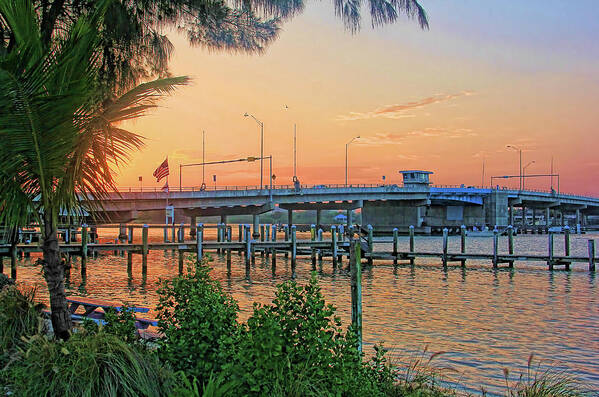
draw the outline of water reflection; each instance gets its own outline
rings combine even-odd
[[[599,320],[598,288],[596,274],[588,272],[588,264],[574,264],[572,271],[547,271],[546,263],[516,264],[514,269],[503,267],[494,270],[489,261],[468,261],[465,268],[458,263],[445,267],[438,261],[418,258],[415,265],[376,262],[373,267],[364,267],[363,282],[364,341],[367,349],[381,340],[389,347],[395,360],[408,360],[428,346],[428,354],[441,351],[448,352],[437,358],[437,365],[453,367],[452,380],[468,385],[466,391],[479,393],[481,386],[493,393],[503,391],[503,367],[509,368],[512,374],[525,371],[528,357],[531,353],[548,363],[556,359],[599,390],[599,337],[596,331]],[[103,256],[88,260],[86,276],[81,275],[79,261],[74,260],[67,289],[70,294],[87,295],[110,300],[125,300],[133,304],[153,307],[157,304],[156,285],[159,278],[168,278],[178,273],[178,257],[170,251],[151,251],[148,260],[147,273],[142,272],[141,255],[134,254],[131,267],[127,267],[127,257]],[[239,303],[242,321],[250,315],[253,302],[267,303],[272,299],[277,285],[293,276],[289,259],[279,255],[274,273],[270,258],[258,256],[246,274],[245,257],[233,253],[230,267],[226,262],[226,256],[212,254],[212,274]],[[335,270],[330,260],[317,261],[318,275],[325,298],[338,307],[338,314],[347,325],[350,319],[350,276],[345,262]],[[47,301],[47,294],[39,266],[34,265],[36,257],[32,257],[19,264],[19,277],[22,284],[38,287],[40,298]],[[546,236],[528,235],[515,238],[516,252],[545,253]],[[301,284],[310,278],[312,264],[309,256],[298,260],[295,275]],[[572,255],[585,255],[588,236],[572,236]],[[440,247],[438,238],[417,239],[417,249],[431,251]],[[490,240],[474,239],[468,245],[469,250],[483,252],[489,248]],[[459,239],[450,240],[450,252],[459,246]],[[149,235],[156,241],[162,240],[161,231],[157,229],[157,235]],[[400,250],[407,249],[407,239],[400,241]]]

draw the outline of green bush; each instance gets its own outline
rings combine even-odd
[[[10,285],[15,285],[14,280],[13,280],[4,274],[2,273],[0,273],[0,292],[5,286]],[[2,260],[1,257],[0,260]]]
[[[169,280],[162,281],[158,291],[160,295],[158,309],[159,329],[165,336],[158,341],[158,352],[161,359],[168,363],[176,370],[183,370],[188,376],[196,377],[202,385],[207,381],[212,373],[219,373],[224,365],[230,361],[234,342],[239,329],[237,321],[238,306],[234,299],[225,293],[218,282],[210,278],[209,269],[203,262],[194,267],[189,267],[187,273]]]
[[[19,359],[12,363],[9,369],[9,387],[15,395],[22,396],[155,396],[168,396],[173,388],[175,380],[172,372],[162,366],[156,354],[137,346],[128,344],[116,336],[101,331],[95,334],[88,334],[82,330],[76,333],[66,342],[50,340],[43,336],[34,336]]]
[[[380,359],[377,365],[370,366],[362,361],[362,356],[357,349],[357,338],[352,330],[344,331],[332,305],[326,304],[314,273],[309,283],[302,287],[292,280],[281,284],[271,305],[255,305],[253,314],[240,334],[233,363],[228,369],[231,378],[241,381],[240,393],[246,395],[279,395],[283,396],[322,395],[384,395],[393,386],[393,380],[387,366]]]
[[[24,292],[19,291],[16,286],[7,286],[0,291],[0,370],[7,363],[17,347],[24,345],[22,338],[27,338],[45,331],[45,322],[41,315],[42,304],[35,303],[34,299],[35,295],[35,290],[31,290]]]

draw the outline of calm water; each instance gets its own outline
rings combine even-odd
[[[571,272],[558,271],[548,272],[544,263],[516,263],[516,268],[493,270],[491,264],[485,261],[468,261],[466,270],[455,264],[444,270],[437,260],[418,259],[415,266],[378,263],[363,272],[363,307],[364,339],[367,349],[374,343],[384,342],[395,361],[409,361],[427,349],[426,357],[435,352],[445,352],[433,361],[434,365],[449,368],[445,370],[449,380],[464,384],[464,391],[476,393],[483,387],[491,393],[504,393],[503,368],[509,368],[513,378],[526,371],[528,357],[532,354],[544,364],[567,369],[589,384],[595,390],[599,390],[599,303],[597,274],[588,272],[586,263],[574,264]],[[68,293],[74,295],[85,295],[153,307],[157,301],[155,286],[158,279],[176,274],[178,268],[176,255],[170,252],[152,251],[148,259],[148,273],[145,279],[141,276],[141,257],[135,254],[132,276],[127,276],[125,257],[105,256],[89,261],[86,280],[80,279],[78,259],[74,263]],[[271,300],[278,284],[290,278],[290,263],[278,256],[276,275],[272,273],[269,259],[258,257],[252,267],[250,279],[246,279],[243,259],[235,253],[230,273],[222,257],[213,254],[213,275],[240,304],[243,320],[249,315],[254,301],[266,303]],[[347,324],[350,318],[350,295],[349,274],[343,270],[333,270],[331,262],[325,259],[318,267],[322,289],[328,301],[336,305],[343,321]],[[18,273],[22,285],[38,287],[40,299],[48,300],[42,277],[33,257],[19,264]],[[546,254],[547,236],[526,235],[515,238],[516,252]],[[468,238],[468,251],[490,253],[492,238]],[[441,239],[437,237],[416,237],[416,250],[441,250]],[[598,235],[572,235],[572,255],[586,255],[586,241]],[[297,281],[304,282],[309,278],[311,269],[310,258],[297,260]],[[555,255],[563,253],[563,237],[555,236]],[[450,237],[450,253],[459,251],[459,237]],[[150,241],[161,241],[163,231],[151,228]],[[114,238],[117,230],[102,230],[101,235]],[[500,238],[501,250],[507,252],[507,239]],[[401,240],[401,250],[407,250],[408,238]]]

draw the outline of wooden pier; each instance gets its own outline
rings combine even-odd
[[[233,252],[245,257],[246,272],[249,276],[251,263],[255,263],[256,255],[270,257],[274,273],[278,256],[291,257],[291,271],[294,276],[298,257],[311,257],[312,268],[316,270],[316,263],[324,258],[330,258],[334,267],[341,265],[344,257],[350,259],[350,235],[354,236],[360,229],[354,228],[348,232],[342,225],[330,227],[330,239],[323,239],[323,230],[311,225],[310,240],[298,240],[296,226],[279,228],[275,225],[259,225],[260,238],[253,239],[251,225],[238,225],[237,241],[233,241],[232,226],[223,224],[206,226],[202,224],[193,225],[110,225],[120,231],[115,239],[106,243],[100,243],[96,234],[92,234],[86,225],[64,234],[64,242],[59,249],[68,257],[77,256],[81,258],[81,274],[86,274],[88,258],[97,256],[101,252],[111,252],[115,255],[127,256],[127,271],[132,272],[133,255],[142,255],[142,273],[147,273],[147,258],[150,251],[173,251],[178,253],[179,272],[183,271],[185,256],[191,252],[202,258],[207,251],[225,255],[227,267],[231,267],[231,257]],[[399,251],[399,231],[394,229],[392,238],[374,240],[372,227],[368,226],[359,238],[362,253],[361,258],[370,266],[376,261],[391,261],[396,265],[401,262],[413,265],[418,258],[438,258],[445,268],[449,263],[458,262],[465,267],[468,260],[487,260],[495,269],[503,264],[513,268],[515,262],[533,261],[546,263],[549,270],[560,267],[568,271],[573,263],[588,263],[588,271],[595,271],[596,257],[595,240],[589,239],[587,256],[572,256],[570,250],[570,233],[567,227],[564,234],[548,234],[546,255],[519,253],[514,252],[514,231],[508,226],[508,253],[499,253],[499,233],[495,229],[493,237],[492,253],[467,253],[468,240],[465,227],[460,229],[460,252],[448,251],[448,229],[443,230],[440,251],[415,251],[414,227],[409,228],[409,251]],[[18,255],[28,256],[32,252],[42,252],[39,243],[20,243],[12,245],[6,244],[0,245],[0,272],[4,272],[4,258],[10,258],[11,278],[16,279]],[[164,228],[164,242],[150,244],[148,237],[150,228]],[[554,249],[554,239],[559,236],[564,238],[564,253],[559,255]],[[205,240],[206,228],[216,228],[216,240]],[[134,243],[134,229],[141,229],[141,243]],[[390,248],[376,251],[374,244]],[[186,229],[194,239],[186,239]],[[74,238],[75,234],[81,236],[79,243]]]

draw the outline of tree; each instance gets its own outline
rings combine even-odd
[[[163,77],[168,74],[168,61],[173,50],[172,45],[163,32],[167,29],[175,29],[186,34],[191,44],[214,50],[237,51],[260,54],[276,38],[284,22],[301,12],[305,6],[305,0],[246,0],[231,2],[219,0],[121,0],[108,5],[106,18],[101,22],[99,39],[102,51],[99,57],[101,64],[101,77],[107,83],[108,91],[125,90],[151,76]],[[370,15],[370,25],[374,27],[395,22],[401,14],[416,19],[422,28],[428,28],[427,14],[417,0],[333,0],[336,15],[342,20],[347,30],[355,34],[362,26],[362,7],[367,8]],[[38,14],[43,43],[48,44],[54,37],[63,33],[63,27],[69,26],[80,17],[94,11],[96,2],[92,0],[34,0],[33,4]],[[0,21],[0,48],[10,49],[14,42],[14,33]]]
[[[185,77],[160,79],[139,85],[119,97],[107,96],[100,79],[102,68],[102,35],[98,33],[112,2],[108,0],[97,1],[94,9],[78,19],[66,30],[57,35],[48,43],[44,43],[44,30],[36,11],[29,0],[0,0],[0,14],[3,26],[11,32],[11,46],[0,54],[0,157],[0,223],[13,227],[25,224],[29,216],[37,219],[42,228],[43,272],[49,291],[52,323],[56,336],[68,339],[71,322],[64,291],[64,265],[60,259],[57,232],[58,217],[61,211],[79,212],[83,205],[91,205],[88,199],[105,197],[108,190],[115,189],[112,167],[126,160],[129,152],[142,146],[142,137],[117,127],[114,123],[138,117],[155,106],[156,101],[188,81]]]

